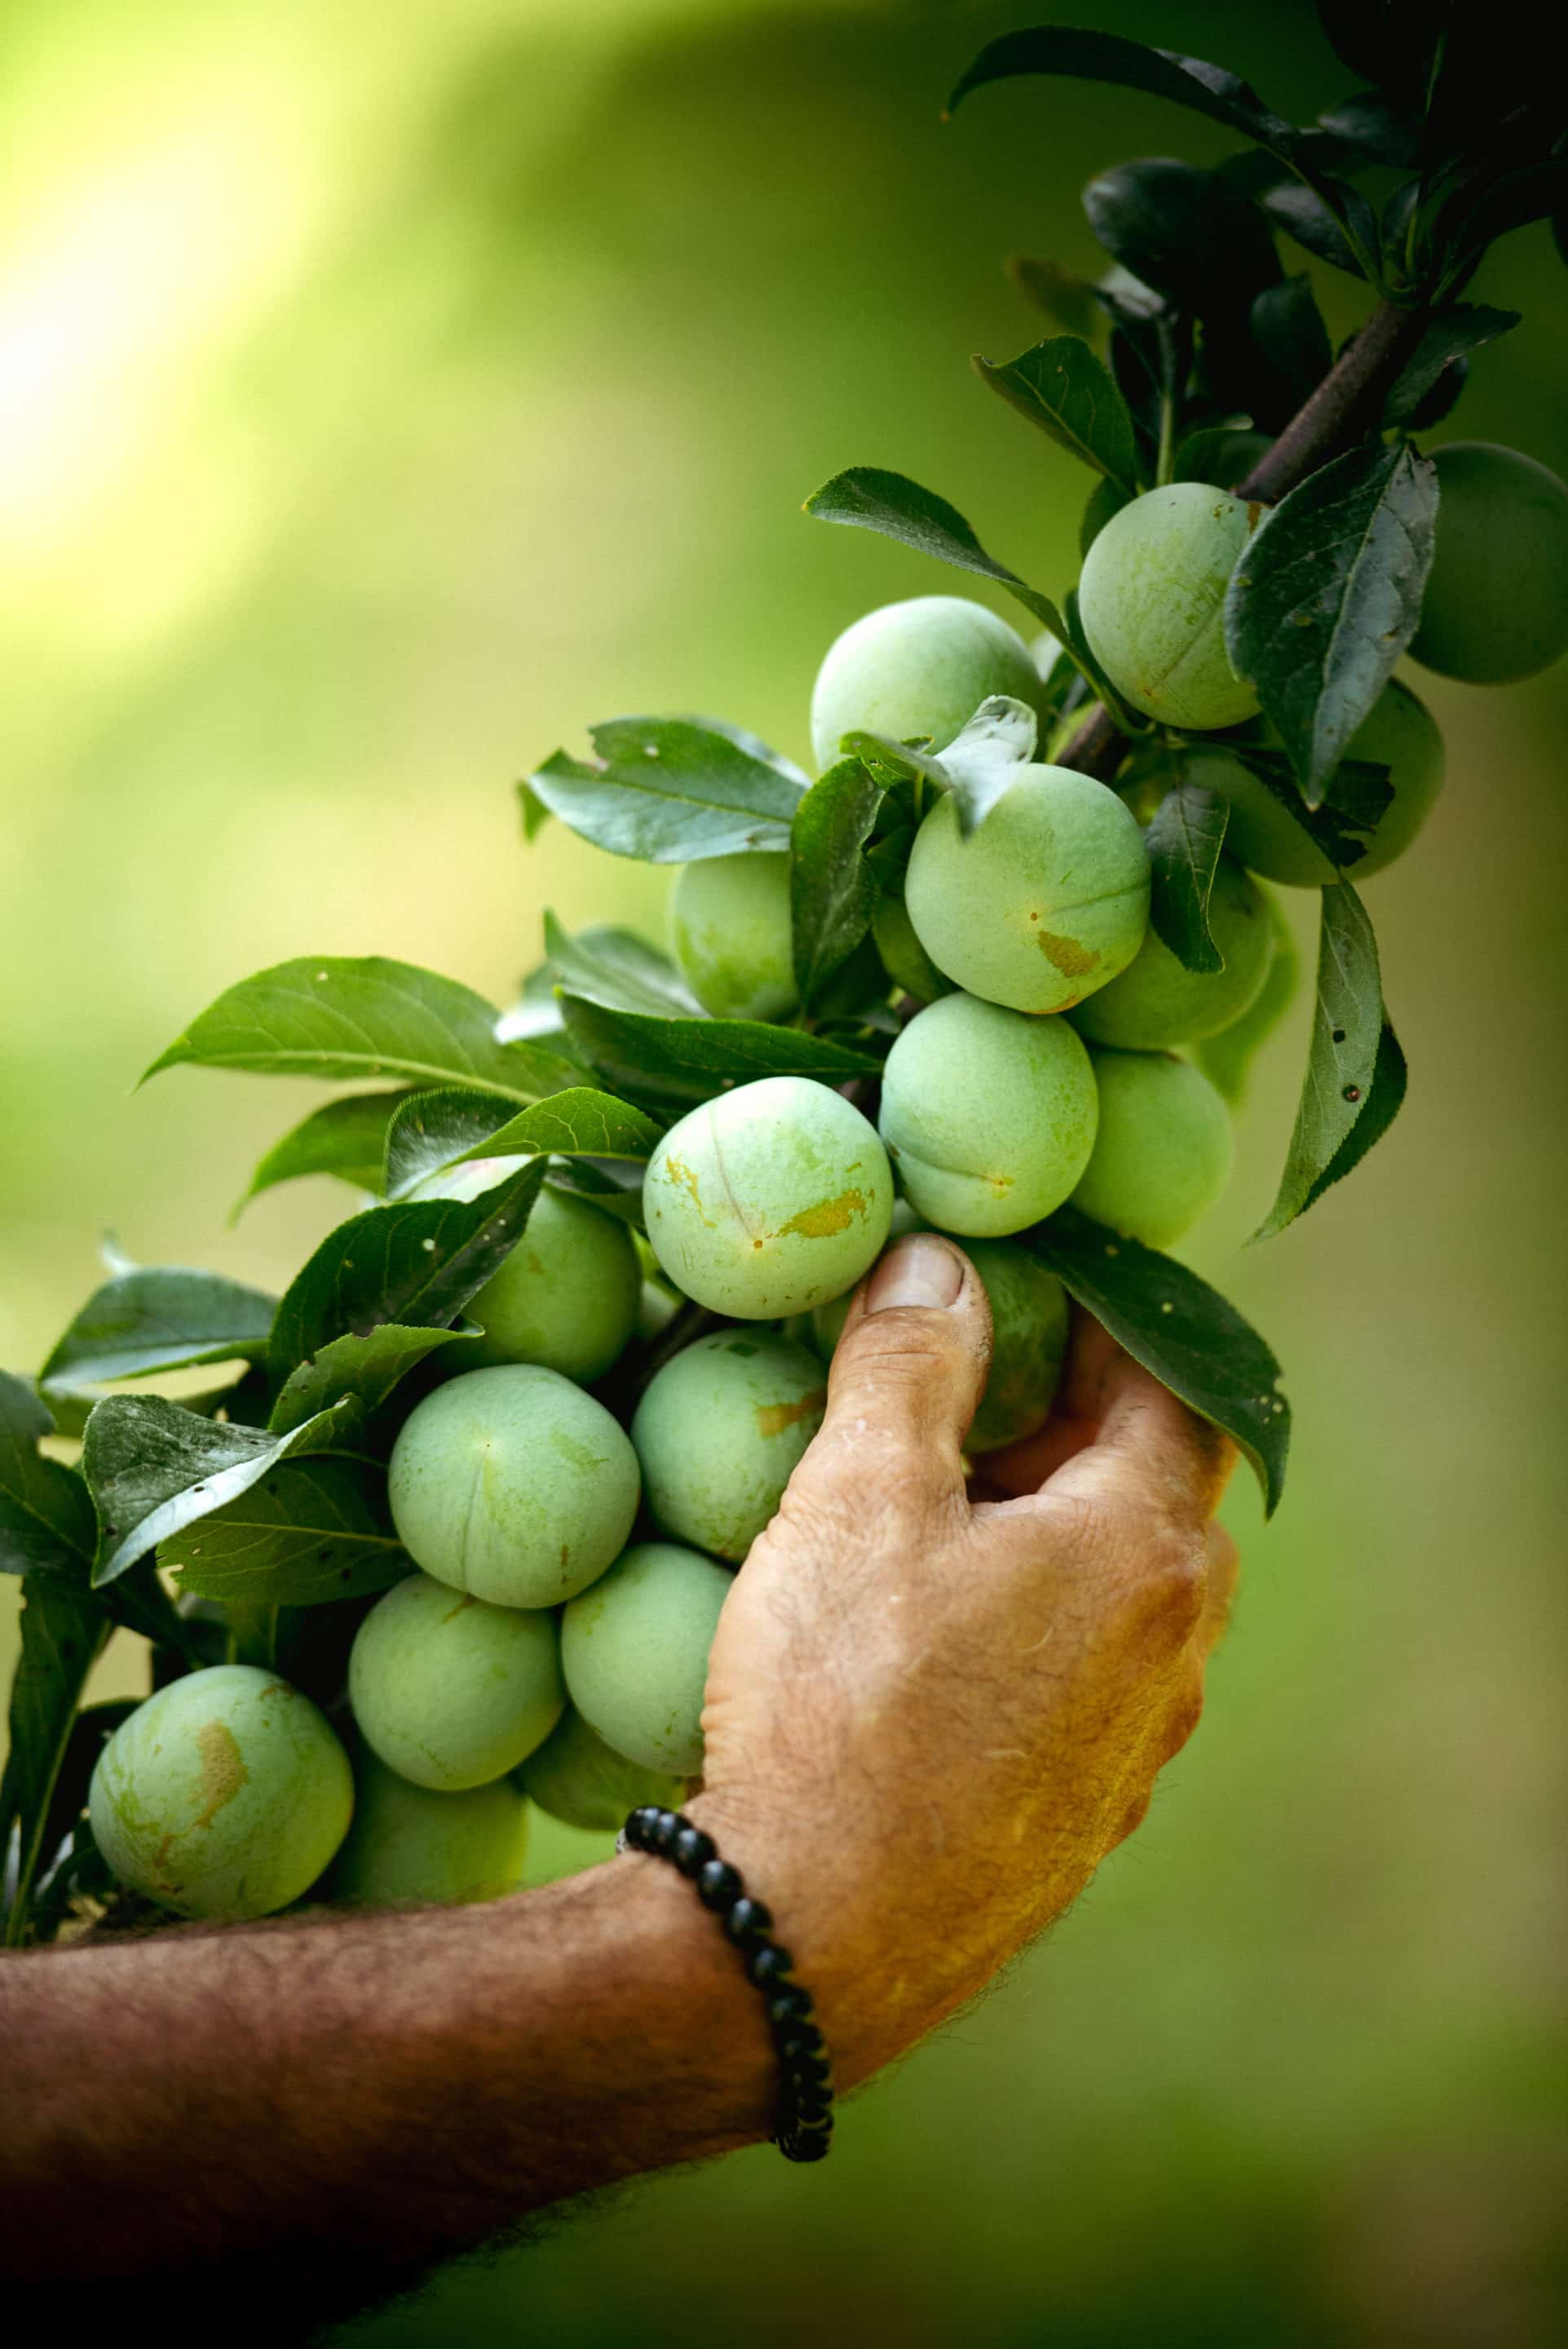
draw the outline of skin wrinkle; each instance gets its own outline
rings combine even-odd
[[[984,1381],[990,1337],[985,1294],[968,1267],[953,1308],[868,1309],[861,1286],[830,1369],[826,1423],[726,1596],[706,1688],[704,1785],[686,1806],[769,1904],[815,1997],[841,2090],[851,2090],[966,2008],[1073,1899],[1147,1807],[1155,1772],[1189,1735],[1234,1582],[1234,1550],[1202,1532],[1229,1461],[1214,1436],[1080,1316],[1056,1415],[1037,1439],[989,1456],[972,1500],[959,1451]],[[6,2127],[0,2135],[0,2261],[32,2278],[190,2277],[215,2265],[301,2302],[404,2287],[422,2266],[563,2199],[754,2141],[769,2132],[777,2079],[761,2004],[688,1885],[659,1863],[630,1855],[543,1889],[476,1907],[158,1932],[0,1960]]]

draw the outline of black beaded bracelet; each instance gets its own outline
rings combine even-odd
[[[780,2104],[772,2140],[787,2158],[802,2163],[821,2159],[829,2150],[833,2127],[831,2066],[822,2033],[813,2019],[814,2002],[810,1992],[794,1982],[791,1954],[770,1937],[774,1919],[765,1904],[748,1895],[739,1870],[719,1857],[714,1840],[681,1813],[645,1806],[629,1814],[616,1847],[665,1859],[695,1883],[701,1902],[717,1915],[727,1938],[736,1946],[748,1978],[762,1992],[783,2079]]]

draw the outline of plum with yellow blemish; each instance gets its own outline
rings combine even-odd
[[[903,901],[919,943],[939,970],[971,994],[1025,1013],[1061,1011],[1114,978],[1135,957],[1147,927],[1150,868],[1137,820],[1113,792],[1091,778],[1055,765],[1025,764],[1007,791],[965,839],[955,797],[944,793],[924,819],[913,848]]]
[[[852,1286],[875,1258],[886,1237],[894,1194],[891,1168],[876,1131],[853,1105],[830,1088],[805,1077],[785,1076],[760,1080],[719,1095],[691,1111],[655,1145],[643,1188],[648,1237],[663,1269],[683,1293],[715,1311],[740,1319],[772,1319],[806,1310]]]
[[[1259,706],[1255,689],[1232,669],[1223,634],[1223,605],[1231,576],[1265,509],[1209,484],[1172,482],[1136,497],[1105,523],[1085,555],[1078,593],[1081,622],[1091,653],[1125,702],[1167,724],[1196,730],[1230,728],[1254,715]]]
[[[635,1456],[625,1433],[603,1405],[555,1371],[527,1365],[505,1365],[469,1371],[439,1386],[414,1408],[400,1431],[388,1464],[388,1495],[397,1536],[417,1565],[445,1585],[500,1606],[521,1609],[549,1608],[575,1595],[607,1568],[630,1535],[640,1491]]]
[[[729,1570],[689,1547],[651,1541],[631,1547],[602,1580],[566,1608],[562,1623],[562,1661],[572,1702],[599,1736],[625,1757],[647,1769],[686,1777],[700,1772],[703,1756],[702,1716],[709,1652],[722,1606],[734,1579]]]
[[[443,1792],[458,1792],[491,1783],[514,1768],[550,1734],[566,1703],[554,1614],[491,1606],[418,1573],[384,1594],[362,1623],[351,1651],[348,1680],[350,1703],[361,1737],[382,1763],[416,1785]]]
[[[117,1878],[132,1890],[182,1917],[215,1920],[253,1920],[285,1908],[304,1894],[332,1861],[349,1828],[354,1804],[353,1773],[341,1743],[315,1704],[274,1674],[245,1664],[201,1669],[165,1685],[124,1721],[103,1749],[92,1777],[88,1808],[96,1845]]]
[[[737,1564],[776,1513],[787,1482],[821,1423],[826,1401],[824,1368],[815,1354],[788,1338],[728,1329],[696,1340],[655,1372],[639,1403],[630,1428],[650,1512],[663,1532]]]
[[[1256,881],[1226,855],[1216,864],[1208,904],[1208,927],[1223,964],[1215,973],[1190,970],[1150,927],[1136,957],[1115,980],[1073,1010],[1071,1021],[1090,1042],[1130,1050],[1161,1051],[1216,1034],[1241,1018],[1260,992],[1273,959],[1274,931],[1268,904]]]
[[[1033,1017],[960,993],[927,1007],[903,1030],[889,1054],[883,1075],[880,1129],[913,1207],[934,1227],[961,1237],[1006,1237],[1047,1216],[1065,1201],[1079,1179],[1093,1146],[1099,1108],[1088,1053],[1072,1027],[1058,1016]]]

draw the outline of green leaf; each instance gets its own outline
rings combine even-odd
[[[1316,804],[1350,738],[1370,711],[1418,625],[1422,595],[1431,563],[1438,498],[1436,468],[1405,445],[1354,450],[1306,479],[1262,520],[1243,554],[1227,591],[1224,628],[1231,661],[1239,675],[1251,680],[1285,746],[1307,802]]]
[[[1093,467],[1130,495],[1138,485],[1132,419],[1124,398],[1104,365],[1081,338],[1065,335],[1043,341],[1010,362],[996,366],[978,356],[972,361],[980,378],[1026,419],[1069,452]]]
[[[1028,1236],[1028,1245],[1119,1344],[1184,1402],[1232,1437],[1255,1471],[1271,1515],[1283,1491],[1290,1428],[1289,1406],[1277,1391],[1280,1368],[1268,1345],[1231,1304],[1182,1264],[1118,1235],[1071,1208],[1064,1208]]]
[[[27,1940],[31,1891],[41,1861],[50,1856],[42,1848],[49,1810],[83,1688],[109,1630],[107,1615],[87,1589],[63,1576],[46,1573],[29,1576],[25,1585],[20,1628],[20,1651],[13,1681],[9,1713],[9,1752],[0,1784],[0,1856],[10,1849],[13,1833],[19,1836],[15,1888],[6,1920],[5,1946],[18,1948]]]
[[[1059,331],[1088,338],[1099,325],[1101,314],[1093,287],[1086,281],[1050,259],[1029,255],[1011,255],[1004,265],[1014,285]]]
[[[645,1161],[659,1139],[660,1128],[637,1109],[596,1088],[582,1085],[508,1118],[497,1117],[493,1097],[449,1091],[422,1096],[397,1117],[388,1135],[386,1186],[388,1198],[400,1199],[433,1174],[464,1163],[542,1154]]]
[[[1329,371],[1334,358],[1329,337],[1308,277],[1297,274],[1266,289],[1255,298],[1251,310],[1251,329],[1253,344],[1285,392],[1287,404],[1300,406]]]
[[[1004,586],[1062,642],[1067,640],[1066,626],[1055,605],[985,552],[965,519],[944,501],[901,474],[864,466],[837,475],[806,501],[805,512],[826,522],[870,529],[954,566],[995,581]]]
[[[234,1220],[252,1198],[275,1185],[309,1175],[331,1175],[361,1189],[374,1192],[380,1183],[387,1122],[399,1106],[416,1096],[412,1091],[400,1090],[346,1096],[327,1102],[286,1133],[258,1163],[247,1191],[234,1210]]]
[[[961,833],[968,836],[1017,779],[1019,767],[1034,760],[1037,746],[1038,725],[1035,711],[1029,706],[1006,695],[987,698],[940,756],[958,811]]]
[[[240,1607],[307,1606],[384,1590],[413,1571],[387,1513],[385,1472],[362,1461],[332,1456],[287,1461],[222,1508],[185,1526],[162,1543],[161,1560],[175,1571],[181,1590]]]
[[[1264,890],[1273,929],[1273,948],[1268,970],[1258,996],[1238,1020],[1191,1048],[1192,1056],[1233,1109],[1243,1104],[1255,1060],[1294,1001],[1300,980],[1300,958],[1292,929],[1273,890]]]
[[[351,1333],[328,1342],[291,1373],[281,1390],[267,1425],[272,1434],[289,1434],[320,1414],[353,1402],[363,1419],[382,1405],[402,1377],[437,1349],[456,1340],[461,1333],[448,1329],[383,1322],[365,1335]]]
[[[585,764],[559,750],[528,778],[525,789],[571,829],[610,853],[655,863],[683,863],[748,851],[783,850],[801,785],[769,760],[754,757],[727,734],[686,720],[628,717],[592,728],[595,761]]]
[[[548,908],[544,916],[544,933],[552,983],[611,1008],[658,1016],[706,1017],[684,983],[671,957],[630,930],[604,926],[591,926],[573,937]]]
[[[1254,202],[1218,174],[1174,159],[1154,158],[1124,163],[1092,178],[1083,191],[1084,209],[1097,239],[1131,275],[1165,296],[1175,308],[1203,318],[1244,309],[1252,295],[1279,279],[1280,267],[1272,235]]]
[[[1301,1212],[1314,1205],[1326,1190],[1353,1171],[1388,1131],[1404,1102],[1408,1088],[1408,1064],[1389,1022],[1385,1019],[1379,1034],[1371,1088],[1363,1105],[1363,1111],[1306,1195]]]
[[[579,1079],[571,1065],[529,1042],[498,1043],[495,1008],[464,985],[420,968],[381,957],[345,958],[323,957],[298,959],[273,967],[225,991],[152,1065],[146,1075],[182,1063],[336,1081],[382,1077],[424,1084],[465,1084],[525,1102],[562,1090]]]
[[[1115,482],[1102,477],[1090,492],[1080,520],[1078,543],[1080,558],[1086,555],[1101,530],[1130,501]]]
[[[1385,425],[1397,425],[1414,418],[1452,362],[1512,331],[1521,322],[1521,313],[1461,303],[1433,312],[1418,344],[1389,392],[1382,418]]]
[[[276,1299],[215,1274],[176,1268],[151,1268],[123,1274],[99,1288],[60,1339],[40,1373],[40,1384],[46,1390],[147,1377],[178,1368],[264,1357]]]
[[[676,1112],[740,1083],[781,1073],[805,1075],[836,1086],[856,1076],[879,1074],[880,1062],[862,1052],[803,1031],[772,1024],[735,1019],[664,1019],[614,1010],[570,994],[564,997],[569,1029],[583,1050],[616,1091]]]
[[[1338,763],[1319,807],[1310,807],[1298,790],[1285,754],[1233,737],[1227,740],[1223,755],[1248,768],[1332,864],[1343,871],[1352,869],[1366,854],[1367,842],[1394,797],[1387,767],[1377,762],[1346,759]],[[1193,776],[1202,778],[1210,751],[1202,740],[1192,743],[1185,763]]]
[[[1258,199],[1267,217],[1313,256],[1351,275],[1363,279],[1367,274],[1336,216],[1317,191],[1295,181],[1285,180],[1266,190]]]
[[[851,756],[831,766],[802,798],[793,823],[790,886],[794,969],[802,1004],[812,1009],[828,983],[850,959],[869,931],[878,901],[878,885],[865,854],[885,795],[885,787],[860,759]]]
[[[645,1229],[641,1164],[574,1158],[553,1162],[544,1187],[559,1194],[583,1197],[638,1230]]]
[[[1402,1097],[1402,1080],[1385,1086],[1384,1116],[1370,1115],[1380,1043],[1385,1023],[1377,942],[1364,907],[1348,882],[1323,889],[1315,1006],[1308,1062],[1284,1174],[1274,1206],[1253,1238],[1260,1240],[1280,1233],[1340,1175],[1331,1172],[1358,1124],[1368,1119],[1367,1142],[1346,1158],[1338,1172],[1346,1172],[1389,1124]],[[1384,1072],[1388,1077],[1392,1063],[1386,1049]]]
[[[1164,796],[1144,834],[1151,868],[1150,922],[1157,935],[1185,968],[1195,972],[1218,973],[1225,963],[1209,927],[1208,906],[1230,812],[1228,803],[1220,793],[1186,780]]]
[[[0,1371],[0,1572],[25,1575],[36,1570],[85,1578],[97,1541],[91,1502],[80,1477],[71,1469],[47,1457],[38,1449],[41,1440],[56,1432],[55,1417],[27,1382]]]
[[[1179,481],[1195,481],[1230,490],[1246,476],[1271,444],[1271,436],[1248,425],[1223,425],[1202,429],[1182,440],[1176,452],[1171,478]]]
[[[99,1518],[99,1544],[92,1579],[95,1591],[113,1582],[182,1526],[226,1504],[264,1476],[292,1452],[315,1448],[341,1433],[345,1415],[325,1410],[282,1436],[236,1424],[213,1422],[161,1397],[118,1396],[100,1402],[88,1420],[82,1465]]]
[[[545,1172],[545,1161],[536,1158],[474,1201],[400,1202],[368,1209],[329,1234],[291,1286],[278,1307],[269,1350],[269,1372],[279,1385],[331,1340],[348,1334],[366,1336],[383,1323],[438,1327],[449,1323],[496,1271],[520,1241]]]

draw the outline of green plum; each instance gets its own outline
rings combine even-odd
[[[539,1809],[566,1824],[582,1829],[619,1830],[632,1809],[653,1804],[664,1808],[678,1808],[685,1792],[685,1777],[657,1772],[631,1761],[607,1745],[571,1704],[549,1739],[520,1765],[517,1781]]]
[[[1040,1013],[1065,1009],[1115,978],[1136,956],[1147,928],[1150,866],[1137,821],[1113,792],[1091,778],[1062,767],[1027,764],[966,839],[962,833],[957,802],[950,792],[938,797],[916,835],[905,880],[905,904],[919,941],[936,967],[971,994],[1019,1011]]]
[[[414,1783],[385,1765],[368,1748],[362,1748],[355,1761],[356,1805],[354,1825],[331,1872],[325,1896],[338,1904],[382,1907],[409,1904],[468,1905],[500,1897],[517,1889],[523,1872],[528,1847],[528,1810],[525,1797],[507,1777],[459,1792],[439,1792]]]
[[[698,1339],[667,1361],[650,1380],[630,1427],[650,1512],[662,1532],[738,1564],[775,1514],[787,1482],[821,1423],[826,1399],[822,1366],[815,1354],[787,1338],[729,1329]]]
[[[359,1629],[349,1660],[349,1699],[361,1736],[381,1762],[418,1786],[456,1793],[489,1784],[517,1766],[552,1732],[565,1704],[556,1619],[552,1613],[490,1605],[418,1573],[397,1585],[378,1600]]]
[[[389,1504],[399,1538],[417,1564],[443,1584],[505,1608],[542,1609],[572,1597],[603,1571],[624,1543],[635,1516],[640,1488],[634,1453],[624,1431],[604,1407],[556,1371],[528,1365],[509,1365],[469,1371],[435,1389],[406,1419],[391,1454],[388,1475]]]
[[[1240,866],[1222,855],[1215,872],[1208,907],[1209,928],[1223,961],[1223,969],[1212,974],[1189,971],[1150,927],[1137,957],[1121,975],[1076,1009],[1070,1016],[1075,1025],[1091,1042],[1133,1050],[1163,1050],[1214,1033],[1239,1019],[1263,988],[1273,950],[1273,934],[1266,901],[1257,883]]]
[[[1192,1047],[1192,1058],[1233,1110],[1244,1101],[1254,1060],[1288,1010],[1297,993],[1301,976],[1301,957],[1291,926],[1278,900],[1265,889],[1272,930],[1271,957],[1263,988],[1238,1020]]]
[[[1185,1059],[1161,1052],[1096,1050],[1093,1059],[1099,1096],[1099,1122],[1094,1150],[1071,1201],[1083,1213],[1151,1248],[1166,1248],[1177,1240],[1218,1200],[1229,1179],[1233,1159],[1232,1121],[1223,1099],[1200,1069]]]
[[[304,1894],[332,1861],[349,1829],[355,1788],[348,1756],[325,1718],[310,1701],[274,1674],[249,1665],[210,1666],[167,1683],[126,1719],[106,1744],[93,1774],[88,1803],[93,1837],[109,1868],[129,1889],[185,1918],[229,1920],[256,1919],[285,1908]]]
[[[1068,1330],[1068,1304],[1062,1284],[1025,1248],[1008,1241],[966,1238],[963,1247],[981,1280],[990,1303],[994,1333],[991,1368],[965,1447],[972,1454],[995,1450],[1034,1433],[1046,1420],[1059,1380]],[[824,1360],[830,1360],[842,1332],[851,1299],[845,1297],[818,1309],[811,1317],[812,1341]]]
[[[1257,694],[1231,667],[1224,642],[1222,610],[1228,580],[1264,510],[1205,483],[1173,482],[1136,498],[1103,524],[1085,556],[1078,588],[1078,608],[1088,647],[1115,689],[1133,707],[1171,725],[1198,730],[1233,727],[1257,712]]]
[[[670,942],[683,978],[704,1009],[717,1017],[768,1021],[780,1019],[795,1009],[799,1000],[793,970],[790,899],[790,859],[786,854],[734,854],[688,864],[677,874],[670,902]]]
[[[930,595],[873,610],[846,629],[830,648],[819,672],[812,698],[810,725],[815,758],[823,770],[840,756],[840,742],[846,733],[863,730],[897,741],[926,737],[938,751],[955,737],[985,699],[1002,694],[1041,710],[1043,683],[1028,647],[1014,629],[984,605],[965,598]]]
[[[690,1548],[651,1541],[631,1547],[598,1584],[568,1605],[562,1622],[562,1659],[571,1701],[587,1723],[615,1752],[650,1770],[687,1778],[700,1771],[704,1753],[701,1723],[708,1656],[721,1608],[733,1578],[727,1569]]]
[[[888,1230],[893,1195],[892,1172],[877,1133],[853,1105],[830,1088],[803,1077],[762,1079],[717,1096],[690,1112],[655,1145],[643,1188],[649,1239],[665,1273],[685,1294],[711,1309],[738,1319],[777,1319],[805,1310],[853,1285],[880,1252]]]
[[[1425,705],[1404,685],[1394,681],[1385,690],[1346,747],[1346,757],[1387,765],[1393,795],[1362,855],[1346,869],[1357,886],[1394,862],[1410,844],[1426,821],[1444,780],[1444,747],[1441,733]],[[1224,843],[1227,854],[1248,869],[1286,885],[1322,888],[1336,879],[1335,868],[1264,782],[1231,754],[1216,748],[1190,755],[1183,769],[1189,781],[1221,792],[1231,806]],[[1265,727],[1264,739],[1277,744],[1277,737]]]
[[[446,1351],[450,1369],[511,1363],[532,1363],[588,1385],[610,1370],[634,1331],[641,1284],[635,1249],[628,1226],[583,1199],[545,1186],[536,1197],[522,1237],[496,1274],[471,1299],[466,1312],[485,1331],[481,1339],[459,1340]],[[528,1163],[526,1158],[502,1156],[462,1163],[425,1179],[409,1195],[419,1199],[478,1197]]]
[[[1458,441],[1435,452],[1439,495],[1434,558],[1425,590],[1420,626],[1409,648],[1414,658],[1441,675],[1475,684],[1503,684],[1527,678],[1553,664],[1568,647],[1568,485],[1549,469],[1512,450],[1489,443]]]
[[[1040,1219],[1067,1199],[1087,1164],[1094,1137],[1098,1102],[1089,1056],[1071,1025],[1058,1017],[1034,1018],[959,993],[925,1008],[903,1031],[886,1060],[882,1097],[882,1133],[913,1208],[939,1230],[980,1237],[1005,1237]]]

